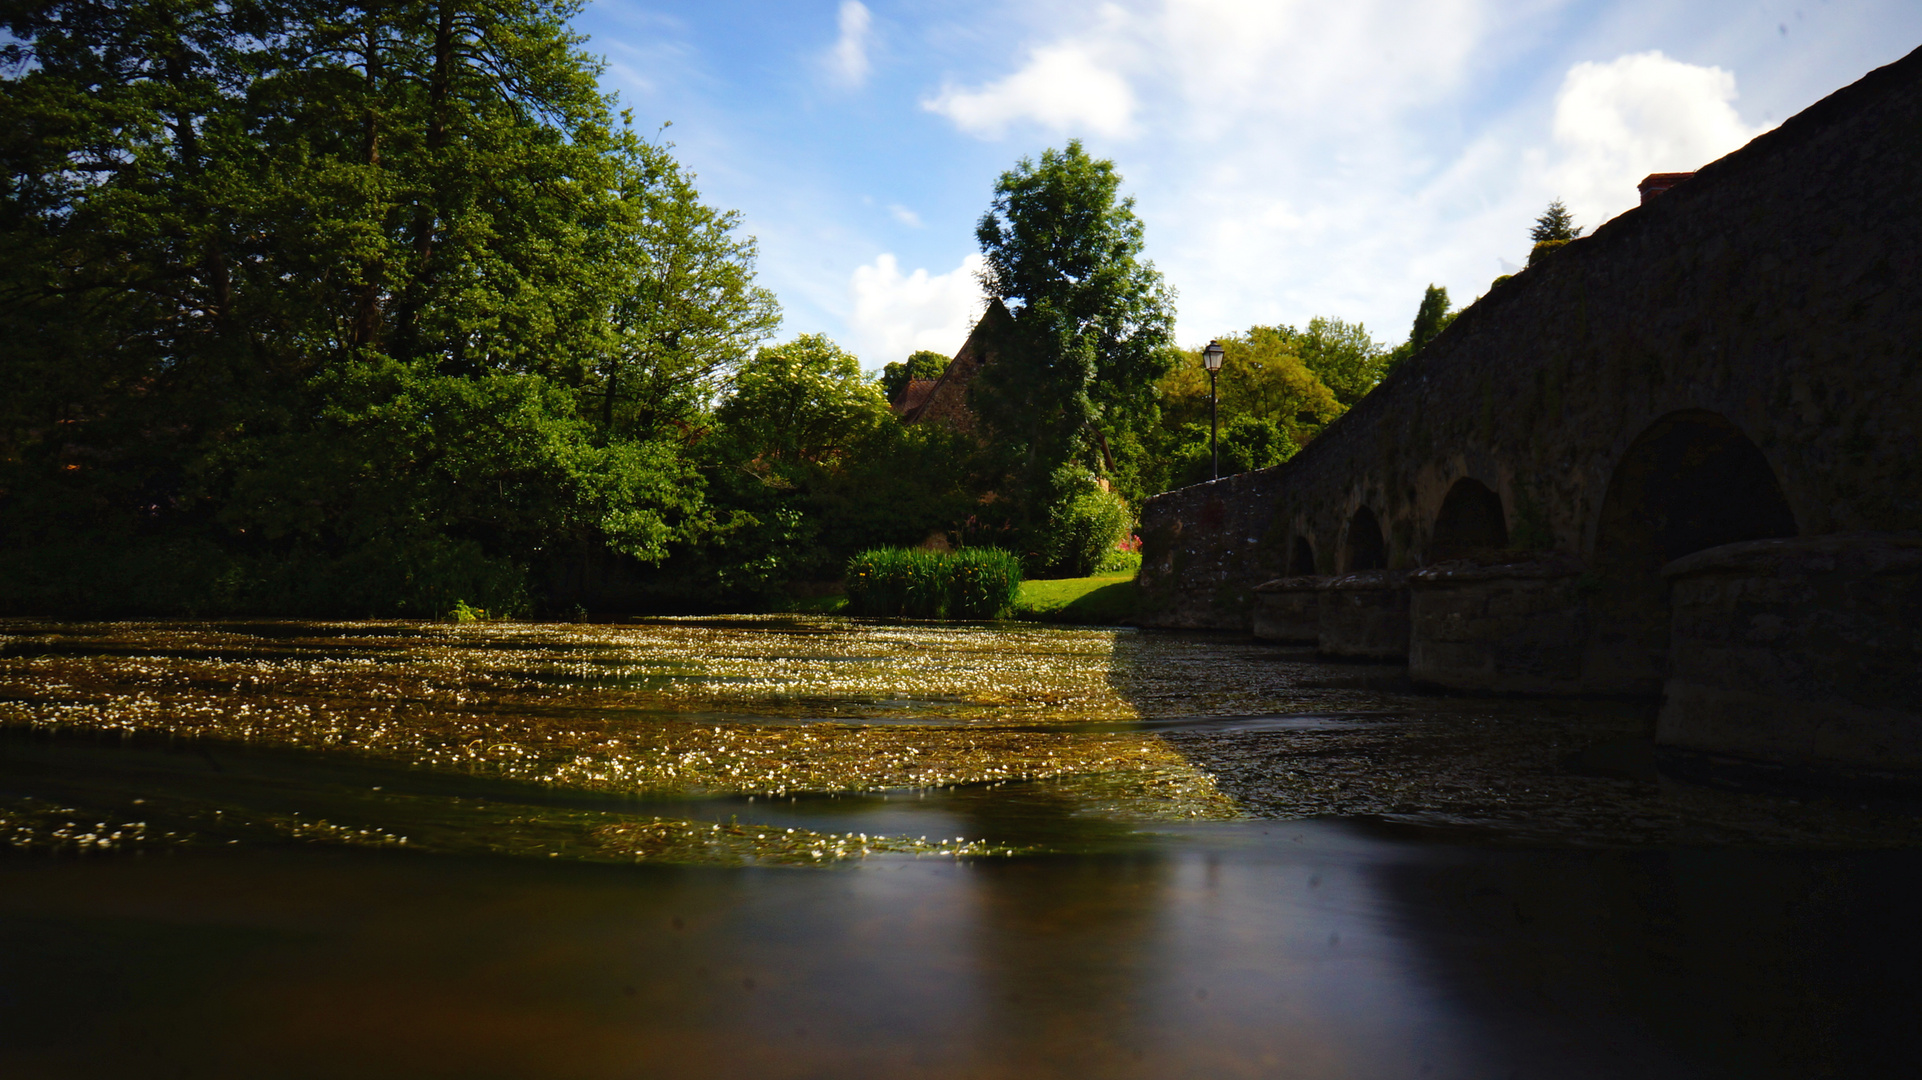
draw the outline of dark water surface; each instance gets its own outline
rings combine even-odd
[[[388,1077],[1863,1077],[1912,1075],[1922,1044],[1922,827],[1903,803],[1717,789],[1658,772],[1644,705],[1474,700],[1416,694],[1392,668],[1317,664],[1308,654],[1215,637],[1024,627],[896,625],[819,618],[651,619],[618,625],[0,623],[0,1066],[0,1076]]]

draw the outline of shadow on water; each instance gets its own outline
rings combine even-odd
[[[1225,717],[1170,726],[1166,739],[1252,813],[1276,817],[1364,818],[1372,835],[1415,844],[1434,858],[1356,859],[1358,895],[1350,902],[1405,946],[1409,970],[1469,1029],[1520,1060],[1562,1060],[1553,1075],[1876,1076],[1901,1074],[1922,1048],[1912,1009],[1922,997],[1922,939],[1909,906],[1922,886],[1913,801],[1858,802],[1862,794],[1692,784],[1659,773],[1643,710],[1618,703],[1483,700],[1418,694],[1391,673],[1344,675],[1347,665],[1318,665],[1310,654],[1227,637],[1143,634],[1117,637],[1110,678],[1147,715],[1170,699],[1170,682],[1244,682],[1248,664],[1264,664],[1274,699],[1307,708],[1370,689],[1375,709],[1279,724]]]

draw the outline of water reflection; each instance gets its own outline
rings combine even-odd
[[[1389,668],[1318,665],[1309,654],[1225,638],[1102,631],[747,619],[649,620],[611,627],[384,624],[0,624],[0,843],[16,856],[0,862],[0,1075],[813,1076],[1872,1076],[1909,1059],[1921,959],[1910,911],[1922,880],[1913,813],[1894,805],[1703,789],[1660,777],[1634,707],[1422,697]]]

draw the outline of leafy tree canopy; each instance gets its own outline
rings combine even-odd
[[[18,0],[0,7],[0,237],[9,253],[0,273],[0,551],[199,550],[233,606],[433,613],[464,587],[521,595],[596,551],[658,560],[672,541],[713,525],[686,448],[704,393],[775,326],[773,297],[753,285],[753,248],[734,216],[707,208],[665,147],[637,138],[597,88],[598,63],[579,52],[571,0]],[[322,585],[295,596],[273,568],[297,565]]]
[[[884,394],[889,401],[895,401],[911,381],[937,379],[943,374],[950,362],[950,358],[929,350],[918,350],[910,355],[906,361],[888,363],[884,368],[879,380]]]
[[[1110,161],[1091,158],[1076,140],[1062,150],[1046,150],[1038,161],[1025,158],[998,179],[991,206],[976,228],[986,260],[981,282],[990,296],[1006,302],[1014,319],[1012,337],[999,362],[985,366],[972,391],[973,404],[1002,445],[1017,456],[1005,490],[1032,513],[1058,466],[1106,441],[1104,430],[1115,430],[1153,412],[1152,386],[1172,361],[1173,295],[1151,263],[1141,258],[1144,231],[1131,199],[1118,197],[1121,179]]]
[[[1307,368],[1329,388],[1344,407],[1351,407],[1386,376],[1396,358],[1383,345],[1372,338],[1362,324],[1316,316],[1303,331],[1283,326],[1276,329],[1293,338],[1297,354]]]
[[[1248,417],[1270,422],[1296,446],[1304,445],[1346,408],[1300,358],[1300,336],[1279,328],[1255,326],[1244,334],[1225,335],[1217,339],[1224,349],[1223,363],[1216,379],[1220,413],[1223,418]],[[1182,350],[1180,362],[1158,382],[1163,422],[1169,425],[1208,424],[1209,381],[1199,350]]]
[[[734,374],[715,416],[727,437],[750,456],[749,467],[779,482],[790,482],[798,469],[831,465],[871,431],[893,420],[878,385],[864,377],[858,359],[823,335],[802,335],[790,342],[763,348]]]

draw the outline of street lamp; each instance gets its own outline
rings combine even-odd
[[[1216,378],[1224,357],[1224,350],[1218,341],[1211,341],[1202,352],[1204,364],[1210,376],[1211,429],[1210,434],[1210,443],[1213,479],[1219,480],[1219,462],[1217,444],[1217,409]]]

